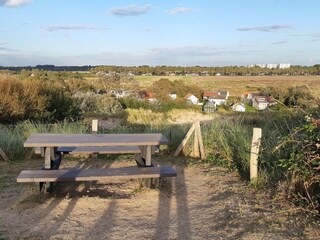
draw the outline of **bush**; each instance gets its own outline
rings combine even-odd
[[[81,115],[80,110],[68,92],[65,92],[61,85],[52,83],[48,83],[38,80],[19,80],[13,77],[2,77],[0,80],[0,123],[12,123],[25,120],[38,121],[57,121],[74,119],[78,119]]]
[[[43,94],[47,96],[47,104],[46,109],[48,113],[48,117],[45,120],[52,122],[57,121],[61,121],[65,120],[70,121],[79,119],[82,115],[81,114],[81,110],[78,106],[77,103],[72,97],[69,92],[64,91],[60,88],[53,85],[47,85],[47,87],[43,90]]]
[[[123,99],[119,99],[119,101],[121,104],[123,109],[141,109],[139,108],[146,109],[155,109],[155,103],[151,103],[148,101],[142,99],[132,98],[121,98]]]
[[[122,107],[119,101],[115,98],[109,95],[105,94],[97,94],[90,92],[85,93],[79,92],[78,92],[74,95],[74,99],[76,100],[79,107],[84,113],[90,114],[95,113],[93,114],[97,114],[112,115],[118,113],[122,111]]]
[[[37,81],[20,81],[13,77],[2,77],[0,80],[0,122],[5,123],[10,123],[15,122],[26,119],[37,120],[44,118],[47,116],[46,108],[47,104],[47,100],[45,96],[40,94],[42,89],[41,82]]]
[[[294,129],[293,133],[284,138],[284,142],[281,144],[281,148],[290,149],[287,158],[279,160],[279,166],[286,170],[289,181],[289,195],[294,196],[300,196],[298,201],[302,202],[313,209],[320,211],[320,120],[319,115],[315,118],[310,115],[306,117],[304,124]]]

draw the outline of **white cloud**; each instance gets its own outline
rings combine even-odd
[[[94,26],[82,25],[54,25],[46,27],[46,30],[51,32],[56,31],[60,31],[77,30],[96,30],[105,29],[103,28],[99,28]]]
[[[270,32],[275,32],[279,30],[290,29],[292,29],[292,26],[290,25],[285,25],[277,24],[275,25],[258,26],[246,27],[238,28],[235,30],[240,31],[253,31]]]
[[[143,6],[132,5],[128,5],[123,7],[115,8],[111,10],[111,14],[114,15],[123,17],[128,16],[136,16],[148,13],[152,8],[152,5],[148,4],[147,4]]]
[[[173,15],[178,14],[189,12],[193,11],[193,9],[184,7],[179,7],[172,9],[168,11],[168,13]]]
[[[2,54],[10,52],[14,52],[18,50],[12,49],[6,46],[8,44],[6,43],[0,43],[0,51]]]
[[[320,38],[320,32],[318,33],[316,33],[311,36],[315,38]]]
[[[17,7],[19,6],[28,4],[32,2],[32,0],[0,0],[0,6],[13,7]]]
[[[287,41],[277,41],[279,42],[274,42],[271,44],[276,45],[285,44],[289,42]]]

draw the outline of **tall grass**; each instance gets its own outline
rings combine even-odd
[[[32,148],[24,148],[23,144],[28,137],[33,133],[85,133],[89,132],[89,126],[81,122],[73,123],[66,123],[68,122],[53,124],[41,124],[28,122],[24,122],[16,125],[0,125],[0,146],[2,150],[6,153],[10,160],[21,160],[30,157],[32,153]]]
[[[283,149],[279,151],[275,151],[276,147],[280,144],[284,137],[291,133],[295,127],[301,124],[303,117],[301,114],[292,114],[291,112],[273,113],[249,113],[230,116],[225,119],[215,120],[210,124],[202,127],[204,141],[209,161],[231,168],[238,170],[241,176],[245,179],[249,179],[249,163],[253,128],[258,127],[262,129],[262,135],[259,162],[260,181],[265,183],[269,181],[274,182],[284,176],[283,170],[279,167],[279,160],[288,158],[290,154],[291,149]]]
[[[265,176],[265,181],[269,179],[279,179],[284,175],[277,166],[279,159],[284,159],[289,156],[290,150],[273,151],[282,139],[290,133],[294,127],[301,124],[301,116],[288,113],[247,113],[238,115],[230,115],[213,120],[208,123],[202,124],[202,133],[206,151],[209,161],[231,168],[237,169],[244,178],[248,180],[249,172],[249,167],[250,151],[253,127],[258,127],[262,128],[262,136],[261,151],[259,161],[259,165],[261,176]],[[32,149],[23,148],[23,143],[31,133],[90,133],[90,126],[82,122],[73,123],[41,124],[25,122],[13,126],[7,125],[0,125],[0,146],[11,160],[18,160],[26,158],[31,154]],[[141,123],[137,124],[131,123],[112,130],[101,130],[100,133],[140,133],[159,132],[165,135],[170,141],[167,151],[170,155],[178,147],[191,125],[190,123],[182,124],[173,124],[165,121],[162,115],[159,121],[155,121],[153,114],[144,114],[143,118],[150,118],[143,124]]]

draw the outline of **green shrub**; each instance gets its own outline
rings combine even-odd
[[[118,100],[116,98],[106,94],[97,94],[90,92],[85,93],[79,92],[78,92],[73,96],[76,101],[80,109],[85,113],[103,115],[113,115],[118,113],[122,111],[122,106]]]
[[[62,91],[61,89],[55,86],[48,86],[45,90],[44,88],[42,93],[47,97],[47,102],[46,111],[48,112],[47,116],[44,120],[51,122],[67,120],[69,121],[76,120],[80,118],[81,118],[81,110],[78,106],[77,103],[72,97],[69,92]]]
[[[292,133],[284,138],[280,149],[290,149],[287,158],[279,159],[279,166],[285,170],[287,174],[289,182],[289,194],[292,196],[300,196],[299,201],[302,201],[306,205],[316,210],[320,211],[320,120],[319,116],[312,117],[314,116],[307,116],[303,125],[296,127]]]

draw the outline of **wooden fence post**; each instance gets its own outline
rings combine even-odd
[[[253,131],[253,135],[251,147],[250,162],[250,181],[252,181],[257,178],[258,174],[258,160],[260,145],[261,144],[262,130],[261,128],[254,128]]]
[[[185,136],[183,140],[177,149],[174,154],[174,156],[178,156],[181,151],[182,151],[192,134],[194,133],[194,137],[193,148],[191,156],[194,157],[198,157],[200,156],[202,160],[205,160],[206,158],[204,146],[201,132],[200,121],[195,121]],[[200,153],[199,151],[200,149]]]
[[[5,161],[10,162],[9,158],[7,156],[4,151],[0,148],[0,154]]]
[[[198,134],[196,134],[196,130],[194,136],[193,148],[191,156],[195,158],[199,158],[200,157],[199,146]]]
[[[197,136],[198,142],[199,148],[200,146],[200,151],[201,159],[204,160],[206,159],[205,151],[202,137],[201,129],[200,125],[200,121],[197,121],[196,124],[195,133]]]
[[[92,122],[92,134],[97,134],[98,130],[98,121],[97,119],[93,119]],[[97,158],[98,156],[98,154],[96,153],[92,153],[91,157],[93,158]]]
[[[98,132],[98,120],[97,119],[93,119],[92,122],[92,133],[95,134]]]
[[[191,127],[183,140],[177,149],[174,154],[174,156],[178,156],[182,150],[184,148],[190,137],[195,130],[195,123],[193,123]]]

